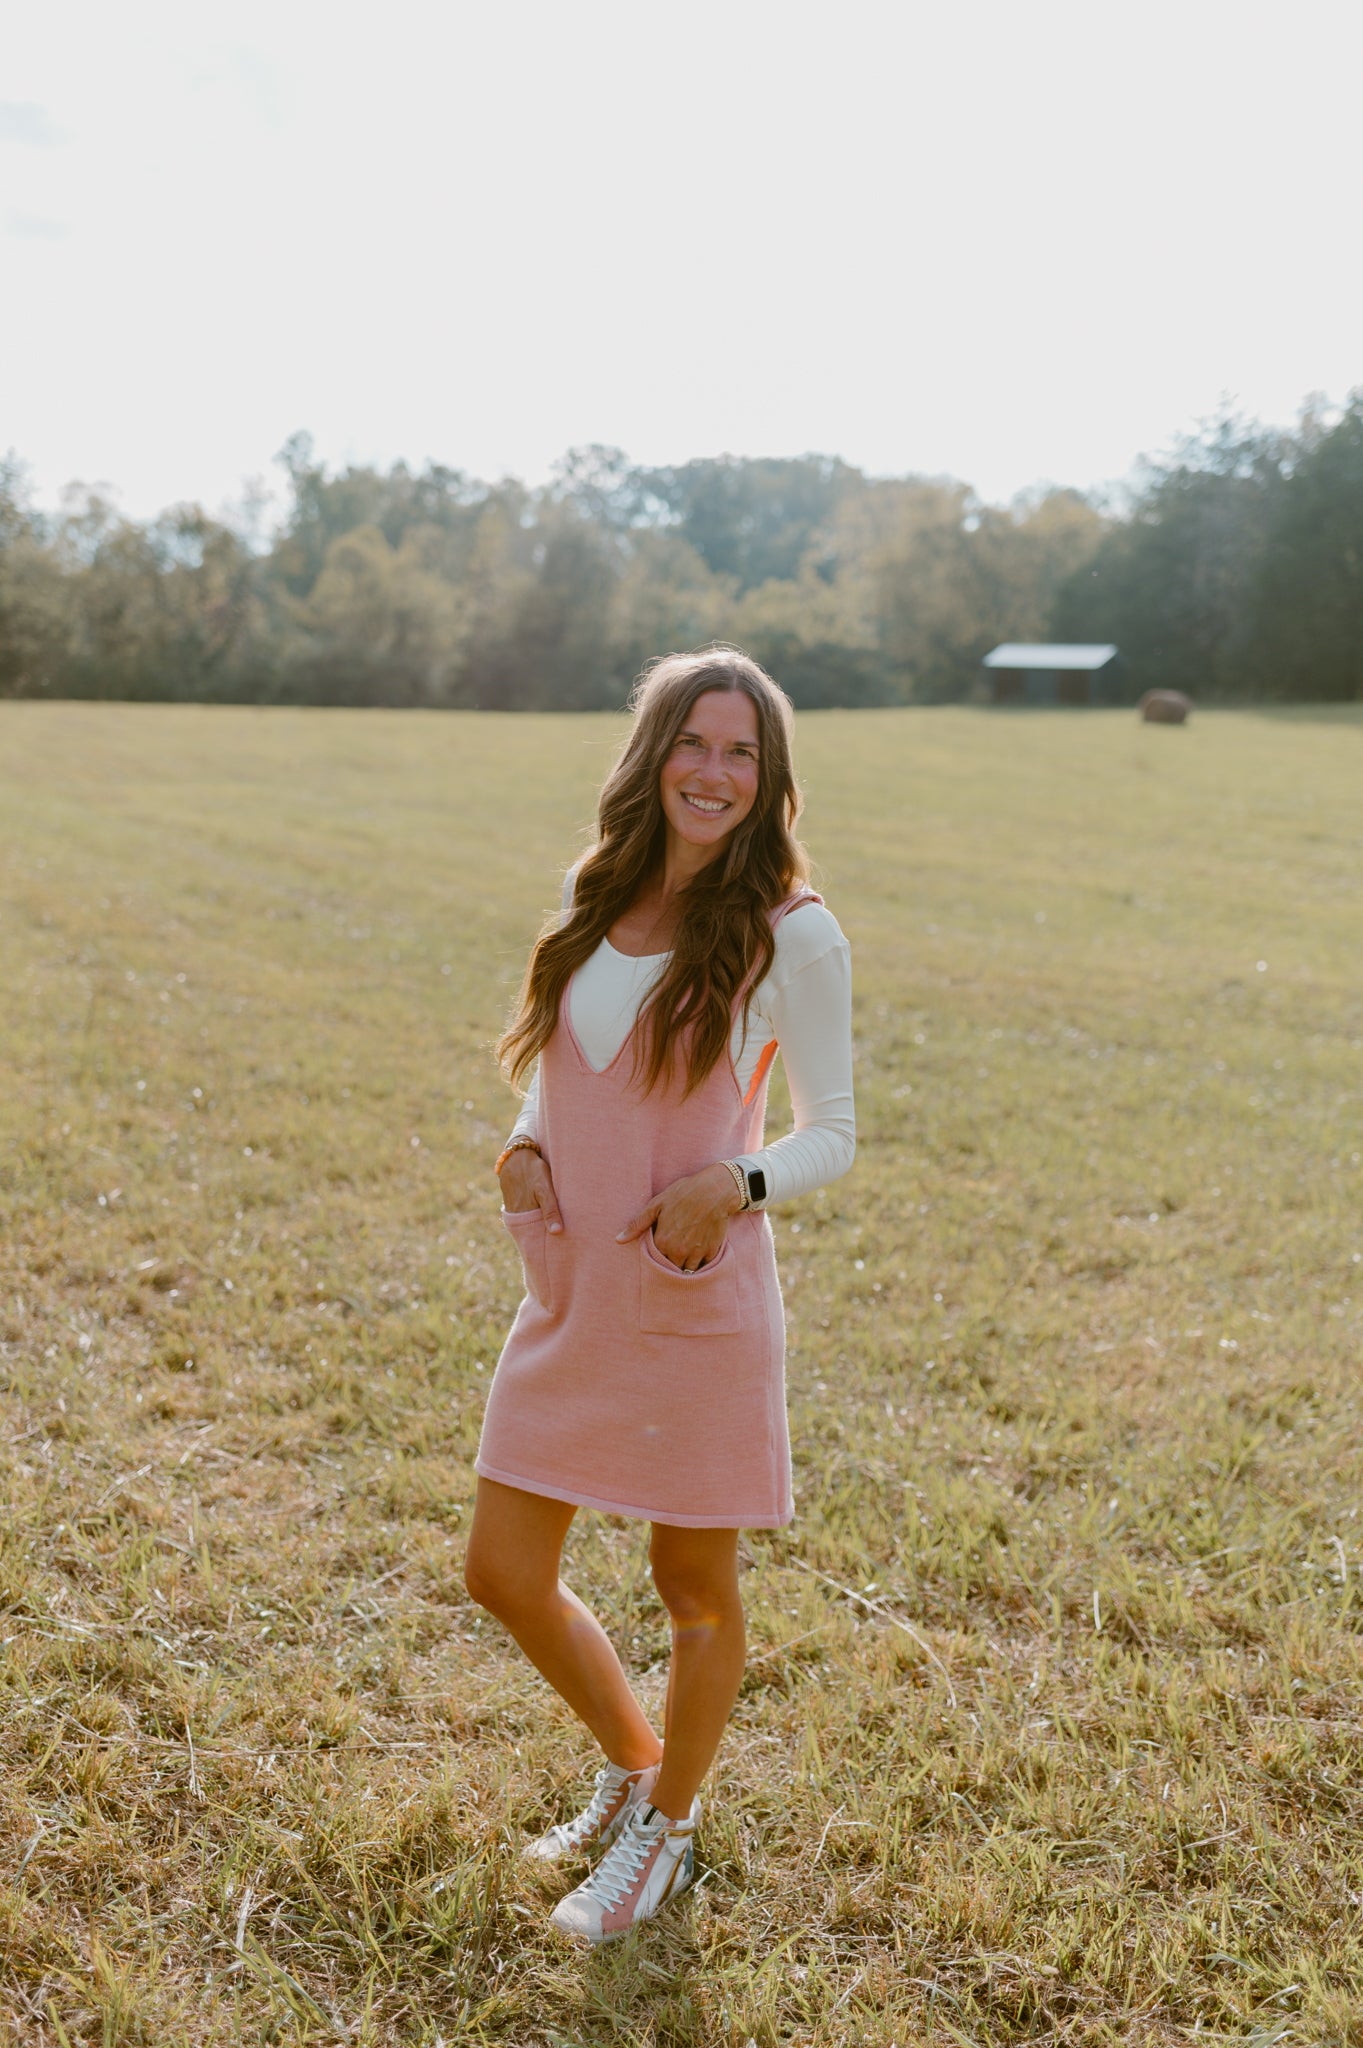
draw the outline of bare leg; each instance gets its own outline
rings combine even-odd
[[[672,1820],[685,1818],[715,1755],[736,1700],[744,1669],[745,1633],[737,1570],[738,1530],[717,1528],[690,1529],[654,1524],[650,1554],[656,1587],[672,1619],[673,1648],[667,1700],[663,1766],[651,1796],[654,1805]]]
[[[616,1653],[596,1618],[558,1577],[562,1546],[576,1509],[569,1505],[480,1477],[465,1566],[466,1585],[473,1599],[501,1620],[536,1668],[594,1734],[609,1761],[628,1771],[657,1763],[662,1747],[631,1690]]]

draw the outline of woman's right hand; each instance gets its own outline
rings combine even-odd
[[[546,1227],[550,1233],[561,1233],[563,1226],[549,1168],[541,1155],[526,1146],[521,1146],[509,1154],[504,1163],[499,1178],[504,1208],[510,1212],[526,1212],[538,1207],[543,1213]]]

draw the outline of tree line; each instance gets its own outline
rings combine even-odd
[[[803,706],[948,701],[978,690],[980,657],[1000,640],[1112,640],[1122,650],[1132,691],[1175,686],[1198,698],[1363,698],[1363,390],[1332,412],[1308,405],[1295,431],[1270,430],[1225,413],[1142,470],[1123,505],[1101,507],[1071,488],[1044,488],[998,508],[952,478],[873,478],[836,458],[708,459],[650,469],[602,446],[570,451],[544,487],[483,482],[441,464],[326,470],[305,434],[285,446],[288,507],[266,545],[192,504],[139,523],[97,493],[72,490],[55,516],[35,508],[16,460],[0,463],[0,695],[363,705],[586,709],[618,706],[649,656],[722,638],[747,648]]]

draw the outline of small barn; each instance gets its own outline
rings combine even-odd
[[[1112,705],[1125,702],[1122,666],[1115,644],[1051,644],[1003,643],[984,657],[983,666],[992,701],[999,704],[1051,705]]]

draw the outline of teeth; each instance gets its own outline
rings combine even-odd
[[[694,807],[712,813],[717,813],[729,807],[727,801],[708,800],[685,793],[686,801]]]

